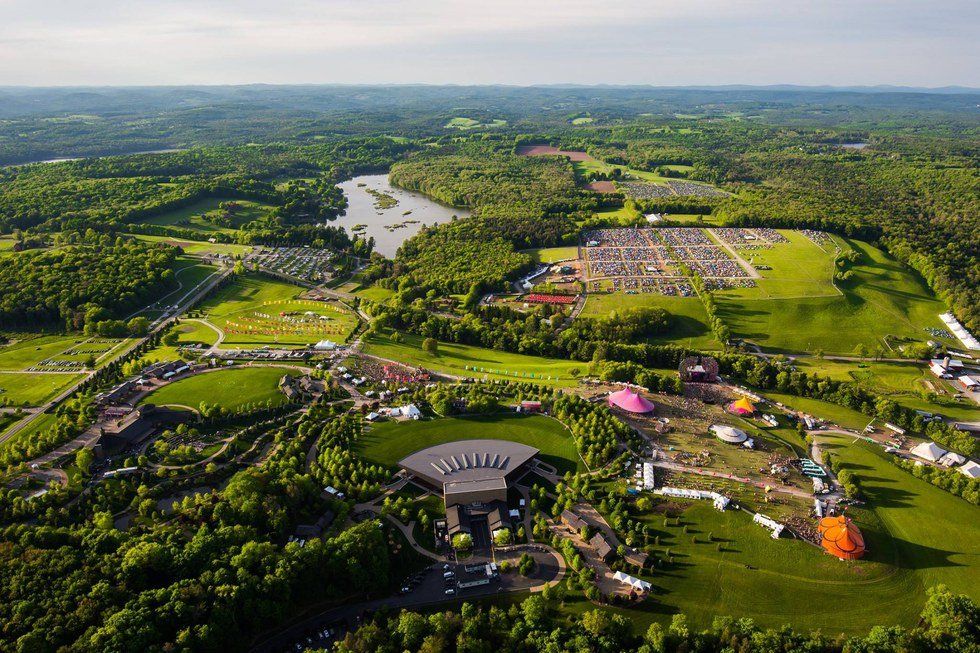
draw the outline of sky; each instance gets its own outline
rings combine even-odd
[[[973,0],[486,0],[125,0],[0,0],[0,85],[138,85],[266,83],[595,84],[702,85],[741,84],[980,86],[980,2]]]

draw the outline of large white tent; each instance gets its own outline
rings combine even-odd
[[[635,589],[645,592],[649,591],[653,586],[648,582],[633,576],[624,573],[620,571],[618,571],[613,574],[614,579]]]
[[[910,453],[919,458],[933,462],[937,461],[944,456],[947,452],[933,442],[924,442],[911,449]]]
[[[748,437],[744,431],[727,425],[712,425],[709,430],[719,439],[727,443],[738,444],[746,441]]]

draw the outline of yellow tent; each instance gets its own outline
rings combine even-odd
[[[755,412],[755,406],[748,399],[744,397],[732,403],[730,407],[731,412],[738,414],[751,414]]]

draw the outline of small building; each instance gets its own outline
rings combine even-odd
[[[587,526],[587,523],[580,517],[570,510],[564,510],[561,514],[561,518],[564,523],[576,531],[578,531]]]
[[[961,473],[970,478],[975,479],[980,478],[980,465],[972,460],[958,468]]]
[[[526,413],[537,413],[541,412],[542,408],[542,401],[521,401],[519,408],[519,412]]]
[[[938,460],[939,464],[946,467],[952,467],[961,465],[965,463],[967,459],[962,455],[949,451]]]
[[[960,375],[957,380],[960,385],[966,390],[971,392],[975,391],[980,390],[980,382],[968,375]]]
[[[645,568],[648,558],[648,554],[642,551],[634,549],[627,549],[624,559],[627,563],[640,568]]]
[[[602,533],[596,533],[589,541],[589,545],[595,550],[600,559],[607,560],[611,557],[613,550],[608,541]]]

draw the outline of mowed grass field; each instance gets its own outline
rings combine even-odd
[[[721,346],[711,331],[703,304],[698,297],[675,297],[665,296],[655,293],[642,293],[631,295],[620,292],[611,293],[589,293],[581,317],[604,317],[612,311],[640,307],[654,307],[666,309],[671,314],[669,332],[649,337],[648,342],[659,344],[671,343],[692,348],[705,349],[719,349]]]
[[[28,405],[34,406],[42,404],[82,378],[82,374],[44,374],[24,373],[0,371],[0,403],[17,406]]]
[[[16,334],[11,337],[16,341],[8,345],[0,346],[0,370],[25,370],[48,358],[55,356],[85,341],[86,337],[80,334],[76,335],[32,335]]]
[[[179,334],[178,342],[182,344],[188,344],[197,343],[210,346],[217,342],[219,335],[217,331],[207,323],[199,320],[191,319],[184,319],[180,325],[174,327],[174,331]]]
[[[514,413],[501,413],[495,415],[471,417],[449,417],[430,420],[402,422],[386,422],[371,426],[359,439],[356,446],[359,455],[366,460],[393,468],[399,460],[416,451],[435,445],[462,440],[475,439],[508,440],[540,449],[539,459],[556,467],[562,474],[566,471],[585,471],[585,467],[577,453],[571,434],[563,424],[551,417],[519,415]]]
[[[297,299],[303,290],[293,285],[257,276],[243,276],[237,277],[198,306],[194,313],[225,332],[224,344],[306,346],[323,339],[344,342],[357,325],[357,318],[349,310],[334,302],[319,302]]]
[[[195,409],[203,402],[233,410],[250,403],[264,405],[269,401],[274,407],[285,403],[286,398],[278,388],[279,379],[285,374],[299,375],[301,371],[297,368],[265,366],[250,366],[246,367],[235,367],[202,373],[179,380],[164,386],[145,397],[142,403],[185,406]]]
[[[868,549],[864,559],[843,562],[826,554],[818,547],[793,539],[772,540],[767,531],[751,521],[751,515],[738,511],[716,512],[708,502],[691,502],[681,516],[681,524],[666,526],[661,514],[643,516],[661,542],[655,548],[662,558],[668,549],[675,562],[644,577],[654,585],[653,598],[635,608],[616,610],[632,618],[635,632],[643,632],[651,621],[668,622],[672,613],[683,612],[695,628],[707,627],[716,615],[733,615],[750,618],[767,628],[790,624],[797,630],[820,630],[826,635],[866,633],[873,626],[883,624],[915,625],[925,600],[925,589],[943,582],[955,592],[980,598],[980,509],[908,474],[890,462],[880,447],[839,435],[819,435],[825,446],[859,477],[868,500],[866,507],[849,509],[848,514],[864,533]],[[567,608],[577,613],[591,608],[591,604],[576,599]]]
[[[775,244],[770,249],[749,249],[745,247],[734,246],[735,251],[753,266],[764,265],[773,269],[759,271],[763,278],[756,280],[756,287],[726,291],[726,296],[754,299],[791,299],[805,297],[841,297],[843,293],[834,286],[835,260],[837,252],[832,245],[819,246],[800,232],[792,230],[777,230],[791,242]]]
[[[536,249],[524,250],[525,253],[529,254],[534,262],[546,264],[575,259],[578,257],[578,248],[574,246],[568,246],[564,247],[538,248]]]
[[[247,200],[243,200],[228,198],[210,198],[176,210],[144,219],[142,223],[164,226],[178,226],[207,234],[212,233],[233,233],[239,226],[266,216],[273,207],[269,205]],[[222,227],[208,221],[204,216],[211,217],[221,216],[224,212],[218,205],[223,202],[235,202],[241,208],[233,215],[233,227]]]
[[[366,354],[460,377],[518,380],[532,380],[537,383],[561,387],[571,387],[577,385],[576,377],[571,374],[571,370],[578,370],[583,374],[587,371],[588,363],[530,356],[452,343],[439,343],[437,356],[430,355],[422,349],[423,338],[411,334],[401,333],[401,342],[392,341],[390,334],[376,334],[365,339],[363,350]]]
[[[863,260],[853,268],[854,276],[841,289],[842,295],[777,299],[753,297],[754,289],[729,290],[716,293],[719,315],[730,328],[734,337],[744,338],[773,351],[795,352],[822,350],[829,353],[851,353],[859,343],[873,348],[886,335],[912,338],[921,341],[931,338],[923,329],[927,327],[942,328],[938,315],[946,310],[945,305],[936,299],[920,277],[884,252],[866,243],[841,239],[842,245],[860,252]],[[791,292],[794,282],[789,281],[784,291]]]
[[[219,243],[210,243],[205,240],[198,241],[166,236],[158,236],[135,234],[126,234],[140,240],[151,242],[162,242],[181,247],[185,254],[192,256],[217,255],[242,256],[254,249],[247,245]],[[202,238],[207,238],[207,234],[202,232]]]

